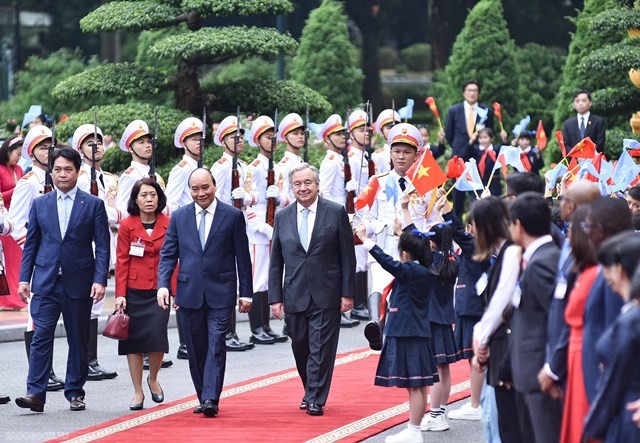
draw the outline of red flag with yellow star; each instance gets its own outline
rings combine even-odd
[[[411,167],[407,172],[407,176],[410,177],[412,183],[417,192],[421,195],[425,195],[431,190],[438,187],[447,181],[447,177],[434,158],[430,150],[429,149],[425,149],[422,155]]]
[[[360,210],[368,206],[370,208],[372,207],[375,201],[378,192],[380,188],[380,184],[377,176],[372,176],[367,185],[359,195],[357,196],[355,204],[357,210]]]
[[[588,136],[577,143],[573,148],[567,155],[568,157],[577,158],[591,159],[595,156],[596,152],[596,145]]]
[[[536,133],[537,148],[541,151],[545,149],[546,148],[548,139],[544,128],[542,120],[539,120],[539,121]]]

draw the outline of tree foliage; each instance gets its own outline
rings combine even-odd
[[[504,14],[501,0],[480,0],[470,12],[466,19],[465,26],[457,37],[445,72],[448,84],[447,104],[459,101],[461,96],[461,86],[465,80],[474,79],[479,81],[481,85],[481,101],[489,103],[496,101],[502,104],[503,108],[509,113],[518,108],[519,73],[515,57],[516,49],[514,41],[510,37]]]
[[[363,74],[357,69],[358,57],[357,50],[350,41],[347,26],[347,19],[342,6],[334,0],[324,0],[318,8],[311,12],[302,33],[300,45],[296,56],[293,61],[292,72],[293,79],[314,89],[327,97],[331,103],[334,111],[342,113],[348,105],[354,105],[362,101],[361,93]]]
[[[238,15],[242,16],[263,14],[265,10],[269,10],[273,14],[287,14],[293,11],[293,6],[290,1],[286,0],[228,0],[222,1],[200,0],[182,0],[182,9],[189,11],[194,11],[200,14],[206,15],[223,16]]]
[[[180,9],[148,0],[142,0],[140,1],[116,1],[105,3],[80,20],[80,25],[83,32],[111,32],[121,30],[125,30],[133,32],[139,32],[145,30],[163,28],[176,23],[176,18],[180,13]]]

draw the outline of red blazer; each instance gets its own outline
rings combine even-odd
[[[5,208],[9,209],[13,192],[18,180],[23,176],[23,170],[19,165],[15,165],[12,167],[0,164],[0,189]]]
[[[116,280],[116,296],[126,296],[126,288],[145,290],[157,289],[158,266],[160,259],[160,251],[164,241],[170,218],[163,214],[158,214],[154,229],[150,237],[141,222],[139,216],[129,216],[121,221],[118,233],[115,274]],[[145,246],[143,257],[129,255],[131,243],[138,243],[139,239]]]

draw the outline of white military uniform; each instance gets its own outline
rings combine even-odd
[[[347,193],[345,189],[344,174],[344,168],[343,155],[328,150],[324,158],[321,163],[319,171],[320,181],[320,195],[324,198],[340,204],[344,206],[346,203]]]
[[[226,204],[233,205],[233,200],[231,195],[232,187],[232,177],[233,155],[224,152],[221,158],[211,166],[211,171],[216,182],[216,197]],[[246,187],[246,180],[248,169],[248,165],[243,161],[238,158],[239,186],[241,187],[244,185],[245,192],[251,192],[250,186]],[[255,198],[253,195],[250,205],[255,203]]]
[[[287,197],[287,202],[285,202],[285,207],[288,203],[296,201],[289,183],[289,174],[291,170],[302,163],[303,163],[303,159],[298,155],[288,151],[287,150],[278,165],[284,178],[284,184],[283,189],[285,190]],[[297,113],[290,113],[285,116],[278,126],[277,137],[277,142],[286,142],[285,138],[287,134],[298,128],[304,128],[304,124],[302,119]]]
[[[191,203],[193,201],[188,184],[188,180],[191,174],[198,166],[198,161],[185,154],[182,159],[177,165],[173,167],[169,175],[165,192],[167,203],[171,212],[181,207]],[[179,149],[184,149],[184,140],[190,136],[198,133],[203,134],[203,125],[202,121],[194,117],[188,117],[179,124],[175,132],[174,139],[174,146]]]
[[[389,172],[391,168],[390,145],[385,141],[383,147],[376,149],[372,155],[372,160],[374,161],[376,168],[376,174],[381,175]],[[377,134],[384,137],[384,134],[382,128],[389,123],[400,123],[401,121],[399,114],[395,111],[391,109],[384,109],[379,115],[374,125],[375,131]]]

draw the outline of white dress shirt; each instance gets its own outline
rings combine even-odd
[[[308,208],[310,211],[307,217],[307,223],[308,231],[307,229],[308,235],[307,244],[310,245],[314,226],[317,212],[318,200],[316,196],[316,199]],[[300,203],[296,203],[297,207],[297,220],[298,232],[300,232],[300,228],[303,217],[302,212],[304,208]]]
[[[215,198],[212,203],[206,208],[203,209],[207,212],[207,217],[205,217],[205,239],[209,239],[208,238],[215,213],[217,205],[217,201]],[[202,221],[203,210],[200,206],[196,204],[195,206],[196,210],[196,226],[199,231],[200,228],[200,224]]]
[[[63,239],[67,231],[71,213],[76,196],[77,190],[77,186],[74,186],[68,193],[64,193],[59,190],[56,190],[57,196],[57,209],[61,236]],[[65,197],[69,197],[68,199]]]

